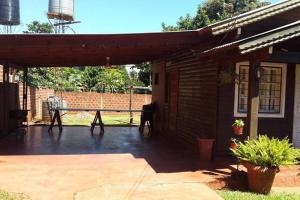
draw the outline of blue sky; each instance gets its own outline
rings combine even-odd
[[[72,26],[76,33],[119,33],[142,32],[156,32],[161,31],[161,23],[163,22],[174,25],[179,17],[188,13],[195,14],[197,7],[203,0],[75,0],[75,19],[81,21],[81,24],[77,24]],[[21,14],[21,25],[15,29],[15,32],[20,32],[25,29],[27,24],[34,20],[38,20],[43,22],[47,22],[46,14],[48,7],[48,0],[20,0]],[[272,0],[272,2],[277,2],[280,0]]]

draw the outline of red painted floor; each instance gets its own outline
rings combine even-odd
[[[49,134],[46,127],[30,127],[29,132],[23,141],[17,141],[13,136],[0,140],[0,188],[13,192],[23,193],[34,199],[141,199],[220,199],[216,193],[203,184],[229,175],[231,171],[218,162],[219,167],[215,164],[205,164],[198,161],[197,155],[176,146],[170,146],[157,141],[143,138],[134,127],[106,127],[105,135],[101,138],[97,134],[91,136],[88,127],[65,127],[62,133],[54,132]]]

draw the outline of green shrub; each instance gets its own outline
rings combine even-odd
[[[238,128],[244,127],[245,124],[243,120],[241,119],[236,119],[232,125],[234,127],[240,127]]]
[[[247,161],[255,165],[267,167],[278,167],[282,165],[290,165],[297,164],[300,157],[300,151],[294,148],[287,138],[282,140],[273,138],[271,139],[264,135],[260,135],[257,140],[249,139],[243,143],[239,142],[237,150],[230,149],[237,158],[241,160]]]

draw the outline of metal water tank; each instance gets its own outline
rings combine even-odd
[[[58,19],[62,20],[73,21],[74,19],[74,0],[49,0],[48,15],[49,18],[52,19]]]
[[[0,0],[0,24],[3,25],[19,25],[20,23],[20,11],[19,0]]]

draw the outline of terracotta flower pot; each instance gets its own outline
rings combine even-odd
[[[234,126],[233,128],[234,134],[238,135],[242,135],[243,133],[243,127],[236,127]]]
[[[201,161],[211,161],[212,159],[212,150],[215,139],[203,139],[199,138],[197,139],[198,143],[198,146],[200,158]]]
[[[278,168],[274,167],[269,168],[267,167],[257,166],[252,164],[248,162],[242,161],[242,164],[247,168],[248,182],[248,186],[249,190],[256,193],[265,194],[269,194],[271,190],[274,180],[275,176],[278,171]]]
[[[238,146],[235,142],[231,142],[230,144],[230,148],[236,150]]]

